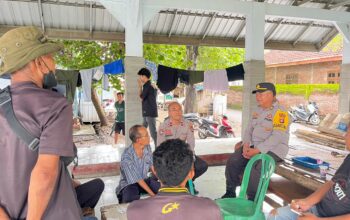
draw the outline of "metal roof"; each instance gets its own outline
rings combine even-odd
[[[124,41],[124,27],[97,1],[71,0],[0,0],[0,35],[13,27],[33,25],[40,27],[45,30],[46,34],[53,38],[79,39],[90,40],[109,40]],[[144,43],[153,43],[184,44],[220,46],[244,47],[245,27],[245,19],[243,15],[233,13],[198,10],[170,9],[162,9],[144,28]],[[265,31],[265,49],[274,49],[303,50],[316,51],[322,49],[338,32],[332,22],[324,22],[266,16]],[[340,11],[349,11],[350,1],[346,0],[266,0],[265,2],[270,4],[293,5],[300,7],[319,8]]]

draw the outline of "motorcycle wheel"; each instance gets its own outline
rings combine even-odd
[[[206,139],[207,137],[205,133],[205,129],[201,128],[199,128],[198,131],[198,135],[200,139]]]
[[[309,120],[309,122],[313,125],[319,125],[320,121],[320,119],[318,115],[312,115]]]
[[[230,138],[230,136],[224,129],[222,132],[221,138]]]

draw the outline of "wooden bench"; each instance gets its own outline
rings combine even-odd
[[[126,211],[129,204],[130,203],[125,203],[127,204],[114,204],[106,206],[101,207],[100,212],[101,210],[101,220],[127,220],[127,218]]]
[[[275,173],[289,180],[299,184],[304,187],[313,191],[314,191],[320,187],[320,186],[326,182],[326,181],[320,178],[319,170],[317,169],[315,170],[293,164],[289,156],[284,160],[284,162],[276,166],[276,168]],[[326,178],[327,180],[331,180],[331,179],[335,173],[336,170],[331,167],[330,167],[327,173],[327,177]]]

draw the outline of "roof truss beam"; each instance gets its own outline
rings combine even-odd
[[[170,27],[168,34],[168,37],[172,37],[171,36],[173,29],[174,23],[178,12],[179,11],[175,10],[175,14],[173,15]]]
[[[339,33],[336,27],[332,28],[325,36],[326,37],[323,37],[322,41],[317,44],[316,47],[318,51],[323,49],[335,36]]]
[[[300,6],[309,2],[311,2],[311,0],[303,0],[299,2],[297,1],[296,0],[293,4],[297,6]]]
[[[236,41],[233,41],[232,38],[217,38],[207,37],[203,39],[196,37],[189,37],[173,36],[169,38],[166,34],[162,36],[149,34],[143,34],[144,43],[161,44],[185,45],[204,46],[229,47],[245,48],[244,39],[240,39]],[[105,32],[95,31],[91,34],[87,31],[67,30],[46,28],[46,33],[49,38],[56,39],[84,40],[93,40],[110,41],[125,42],[125,37],[124,33],[116,32]],[[291,42],[280,42],[270,40],[265,46],[266,49],[289,50],[312,51],[318,51],[315,45],[302,43],[298,44],[294,47]],[[19,26],[0,26],[0,36],[10,30]]]
[[[203,30],[203,33],[202,40],[205,38],[209,31],[212,26],[214,20],[217,14],[218,13],[213,13],[206,25]]]
[[[45,32],[45,26],[43,12],[42,5],[42,1],[40,0],[36,1],[38,2],[38,6],[39,14],[41,25],[42,31]]]
[[[350,4],[350,1],[349,0],[345,0],[342,2],[340,2],[331,6],[330,6],[327,8],[332,9],[342,6],[346,6],[344,5]]]
[[[210,0],[176,0],[178,1],[170,0],[145,0],[144,3],[148,7],[157,8],[159,11],[167,8],[180,9],[196,10],[201,9],[215,11],[231,12],[246,15],[252,13],[252,9],[255,7],[263,7],[266,15],[282,17],[287,18],[300,18],[308,20],[321,21],[334,21],[339,22],[346,23],[350,22],[350,13],[341,11],[334,11],[323,9],[314,8],[298,7],[287,5],[283,5],[267,3],[246,1],[218,0],[214,1]]]
[[[304,35],[310,28],[314,22],[310,22],[308,26],[305,27],[303,31],[298,34],[300,35],[298,35],[293,43],[293,46],[295,46],[300,40]]]
[[[277,24],[270,32],[267,36],[265,42],[266,43],[270,40],[275,33],[282,23],[284,19],[280,19]]]

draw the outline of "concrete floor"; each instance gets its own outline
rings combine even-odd
[[[96,146],[79,147],[78,151],[79,159],[79,164],[90,164],[107,163],[120,161],[120,156],[123,150],[123,145],[118,145],[114,146],[110,145],[100,145]],[[197,190],[199,190],[199,196],[208,197],[212,199],[218,199],[225,191],[225,183],[224,166],[217,166],[215,167],[209,167],[208,171],[195,182]],[[210,138],[203,140],[196,140],[196,146],[195,150],[197,155],[227,153],[233,152],[233,145],[241,139],[239,138],[225,139],[218,139]],[[119,182],[119,176],[102,177],[105,184],[105,189],[95,210],[97,217],[100,217],[100,207],[103,206],[117,203],[117,199],[115,195],[115,189]],[[322,152],[329,155],[332,150],[347,154],[347,152],[333,149],[327,149],[327,147],[307,142],[297,138],[292,132],[299,128],[313,130],[310,127],[300,124],[293,123],[291,127],[290,144],[294,148],[305,148],[318,152]],[[273,208],[267,204],[264,204],[264,211],[268,212]],[[236,119],[239,118],[239,111],[230,112],[230,115],[234,115]],[[343,158],[339,158],[337,164],[342,162]],[[81,182],[89,181],[87,179],[82,179]],[[235,121],[239,124],[240,124],[240,121]]]

